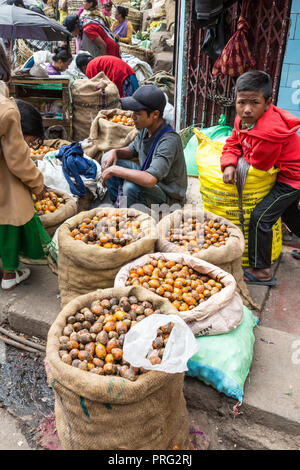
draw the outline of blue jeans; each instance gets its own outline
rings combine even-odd
[[[168,199],[167,196],[157,184],[152,188],[146,188],[131,182],[118,177],[113,176],[109,179],[105,181],[108,189],[109,195],[113,203],[115,203],[117,199],[118,195],[118,189],[123,183],[123,196],[127,197],[127,208],[137,204],[142,204],[149,207],[152,204],[160,204],[167,203]],[[115,163],[119,166],[130,169],[135,169],[139,170],[140,166],[135,162],[130,160],[120,159]],[[106,155],[102,156],[102,162]]]
[[[125,79],[122,86],[123,90],[123,94],[125,98],[126,97],[132,96],[135,91],[139,88],[139,84],[137,78],[135,74],[133,74],[129,76],[125,78]]]

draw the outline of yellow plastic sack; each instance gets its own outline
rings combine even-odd
[[[198,147],[196,157],[196,161],[199,175],[200,185],[200,190],[205,210],[226,218],[242,229],[239,219],[238,202],[238,193],[236,185],[227,184],[223,183],[220,161],[224,144],[210,139],[198,129],[194,128],[194,132],[198,140]],[[242,259],[242,266],[249,266],[248,253],[248,236],[250,216],[256,205],[270,192],[276,181],[278,170],[272,169],[267,172],[254,168],[250,166],[244,188],[243,193],[244,226],[245,232],[245,250]],[[272,258],[272,263],[279,257],[282,247],[281,219],[279,219],[273,227]]]

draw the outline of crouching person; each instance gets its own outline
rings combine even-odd
[[[170,205],[177,204],[184,205],[187,186],[187,173],[182,144],[180,137],[172,128],[167,125],[163,118],[163,114],[166,103],[165,96],[161,89],[153,85],[146,85],[141,87],[130,97],[121,99],[122,108],[126,110],[132,110],[134,123],[139,133],[133,142],[127,147],[119,149],[114,149],[104,155],[102,159],[102,178],[108,188],[109,195],[113,203],[117,203],[120,195],[127,198],[127,207],[143,205],[149,207],[153,204],[159,205],[166,204]]]

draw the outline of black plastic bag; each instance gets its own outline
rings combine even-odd
[[[192,18],[194,26],[196,29],[206,28],[214,25],[218,17],[225,9],[229,7],[234,3],[240,0],[193,0],[193,5]]]
[[[225,41],[224,24],[224,14],[222,13],[217,19],[215,24],[207,28],[206,34],[201,50],[207,54],[211,59],[215,61],[221,54],[226,43]]]

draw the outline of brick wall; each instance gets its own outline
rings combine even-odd
[[[289,111],[293,114],[300,118],[300,0],[293,0],[291,10],[291,22],[284,60],[283,62],[277,106],[278,106]]]

